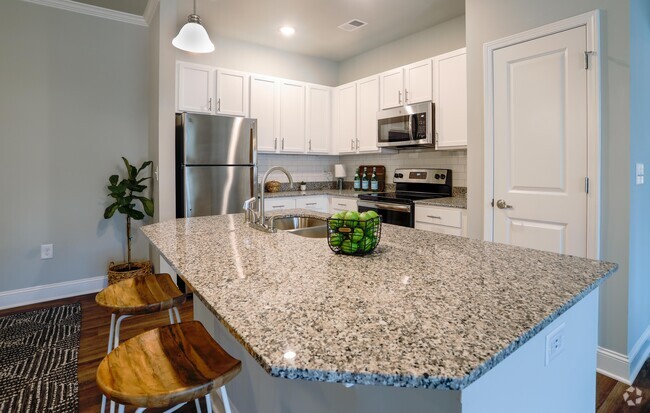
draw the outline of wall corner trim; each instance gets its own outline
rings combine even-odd
[[[97,276],[78,280],[63,282],[0,292],[0,310],[58,299],[98,292],[107,286],[107,276]]]
[[[143,16],[107,9],[70,0],[21,0],[26,2],[55,8],[78,13],[102,18],[136,25],[148,27],[148,23]],[[149,8],[149,4],[147,4],[147,8]]]
[[[143,17],[147,25],[151,25],[151,21],[160,2],[160,0],[148,0],[148,1],[143,14]]]
[[[635,343],[630,352],[629,360],[630,374],[630,381],[633,382],[650,354],[650,326],[647,326],[643,333]]]

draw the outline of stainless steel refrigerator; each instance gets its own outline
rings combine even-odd
[[[256,120],[247,118],[185,113],[176,114],[176,214],[178,218],[225,214],[241,212],[244,201],[257,195],[257,153]]]

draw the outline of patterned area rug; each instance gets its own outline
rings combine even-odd
[[[81,307],[79,303],[6,316],[0,318],[0,412],[76,412],[78,408],[78,390],[77,367],[81,321]]]

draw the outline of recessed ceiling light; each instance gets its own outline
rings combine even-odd
[[[295,34],[295,30],[293,27],[289,26],[284,26],[280,28],[280,32],[285,36],[289,37]]]

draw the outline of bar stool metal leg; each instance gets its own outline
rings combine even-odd
[[[207,413],[212,413],[212,403],[210,393],[207,393],[205,397],[206,401],[207,409]],[[226,412],[229,412],[229,409],[227,408]]]
[[[197,413],[202,413],[202,409],[201,408],[199,399],[195,399],[195,405]]]
[[[225,385],[224,385],[220,387],[220,389],[222,400],[224,405],[225,413],[231,413],[231,408]]]

